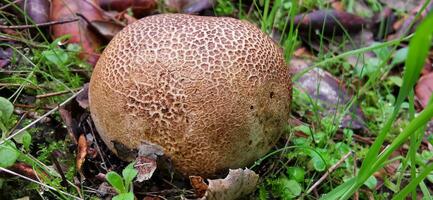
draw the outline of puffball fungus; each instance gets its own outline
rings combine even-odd
[[[170,158],[176,170],[185,175],[199,175],[207,177],[231,168],[245,167],[267,153],[280,137],[288,120],[291,88],[289,70],[284,61],[282,50],[271,39],[252,24],[232,18],[195,16],[178,14],[162,14],[144,18],[124,28],[108,45],[97,63],[91,78],[89,96],[91,116],[100,135],[109,148],[120,156],[119,150],[115,144],[120,144],[129,149],[136,149],[144,142],[160,145],[164,150],[164,154]]]

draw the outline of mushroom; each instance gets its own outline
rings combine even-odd
[[[232,18],[195,16],[179,14],[162,14],[144,18],[128,26],[118,33],[105,49],[94,70],[90,81],[89,96],[91,116],[101,137],[110,149],[124,159],[128,159],[118,151],[138,149],[142,142],[156,144],[162,147],[166,156],[170,158],[176,170],[183,175],[198,175],[209,177],[232,168],[245,167],[264,155],[275,145],[288,121],[291,86],[289,70],[285,63],[281,49],[271,39],[252,24]]]

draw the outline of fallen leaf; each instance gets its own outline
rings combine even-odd
[[[61,36],[69,34],[71,36],[68,42],[81,44],[82,48],[82,52],[80,54],[80,58],[87,60],[90,64],[95,65],[99,57],[98,51],[101,47],[102,42],[97,36],[96,34],[89,30],[87,22],[83,19],[78,20],[80,21],[64,24],[52,25],[52,37],[55,39]],[[84,0],[80,1],[70,0],[52,0],[50,19],[54,21],[59,21],[61,20],[75,18],[77,13],[84,17],[89,21],[102,20],[104,19],[100,8],[94,7],[97,5],[96,0]]]
[[[106,10],[115,10],[120,12],[126,10],[126,9],[131,8],[131,9],[135,16],[140,18],[150,14],[153,11],[157,8],[157,1],[155,0],[101,0],[99,5]]]
[[[352,97],[347,91],[337,78],[320,68],[314,68],[301,76],[293,86],[309,95],[313,100],[317,100],[318,104],[322,106],[321,116],[334,115],[337,111],[337,109],[342,109],[349,101]],[[344,128],[361,129],[365,127],[364,124],[363,114],[358,106],[356,104],[350,108],[350,112],[343,117],[340,125]],[[295,74],[300,72],[310,66],[312,62],[306,59],[292,58],[290,64],[292,73]]]
[[[396,10],[405,12],[406,13],[414,9],[419,5],[423,3],[421,2],[424,0],[381,0],[379,1],[388,7],[389,7]]]
[[[13,171],[17,173],[32,179],[34,180],[38,180],[42,178],[30,165],[24,163],[18,162],[9,168]]]
[[[151,142],[142,142],[142,143],[139,148],[138,154],[134,167],[138,170],[137,181],[141,182],[145,180],[149,180],[152,176],[157,167],[157,160],[158,156],[160,156],[164,155],[164,152],[162,147],[158,145],[150,143]]]
[[[200,198],[204,196],[208,188],[208,185],[205,183],[203,178],[199,176],[190,176],[189,178],[191,186],[192,186],[194,190],[197,197]]]
[[[118,24],[110,21],[99,20],[95,20],[90,22],[89,26],[91,26],[93,30],[94,30],[100,35],[107,41],[110,41],[118,32],[124,28],[124,26]]]
[[[204,10],[211,8],[215,5],[215,0],[165,0],[165,4],[167,7],[169,9],[177,12],[190,14],[197,13],[198,13]]]
[[[12,48],[0,48],[0,68],[2,68],[6,66],[10,63],[10,60],[12,56],[13,50],[12,52]]]
[[[80,93],[80,94],[77,95],[76,100],[80,106],[84,109],[87,109],[89,106],[88,93],[89,87],[89,83],[85,83],[87,84],[84,84],[83,89]]]
[[[222,179],[208,180],[209,185],[205,194],[200,200],[232,200],[244,197],[249,194],[255,191],[258,182],[259,176],[253,171],[249,169],[238,169],[234,170],[230,169],[228,174],[226,178]]]
[[[306,36],[311,35],[314,31],[318,31],[326,36],[343,35],[345,31],[351,33],[355,33],[360,31],[369,23],[361,17],[345,12],[334,10],[319,10],[308,13],[301,14],[296,16],[294,20],[294,26],[299,28],[298,29],[302,36]]]
[[[48,0],[24,0],[26,1],[21,1],[20,0],[19,5],[25,12],[33,21],[33,22],[37,24],[40,23],[44,23],[48,21],[49,17],[49,13],[50,5]],[[34,23],[30,23],[28,24],[32,24]]]
[[[87,156],[87,151],[88,147],[86,138],[84,134],[81,134],[79,137],[78,142],[78,146],[76,160],[76,165],[77,171],[81,171],[81,168],[84,162],[85,162],[86,154]]]
[[[421,108],[423,108],[428,104],[431,94],[432,96],[433,90],[433,73],[429,73],[429,74],[423,76],[419,79],[417,84],[415,88],[415,93],[417,102],[420,104]]]

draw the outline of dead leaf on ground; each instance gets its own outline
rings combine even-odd
[[[23,11],[24,10],[27,15],[32,19],[34,23],[38,24],[39,23],[43,23],[47,22],[49,18],[49,14],[50,4],[48,0],[24,0],[26,1],[21,1],[20,0],[19,5]]]
[[[204,10],[211,8],[215,5],[215,0],[165,0],[165,4],[169,9],[177,12],[190,14],[197,13],[198,13]]]
[[[315,68],[302,75],[293,86],[309,95],[314,100],[318,100],[318,104],[323,108],[320,112],[321,116],[334,115],[342,110],[352,97],[347,91],[343,84],[336,78],[329,73],[319,68]],[[350,112],[343,117],[341,124],[342,128],[362,129],[365,128],[363,114],[358,106],[355,105],[350,108]],[[300,72],[310,66],[312,62],[308,60],[304,59],[292,58],[290,64],[292,73],[295,74]]]
[[[84,134],[81,134],[79,137],[78,141],[77,152],[76,161],[76,165],[77,171],[81,171],[82,166],[85,161],[87,153],[88,148],[87,141],[87,140]]]
[[[208,188],[208,185],[205,183],[203,178],[199,176],[190,176],[189,178],[191,186],[192,186],[194,190],[196,195],[198,198],[202,198],[205,194]]]
[[[369,23],[361,17],[345,12],[334,10],[319,10],[308,13],[301,14],[296,16],[294,22],[295,27],[299,27],[298,29],[301,35],[304,36],[313,35],[315,30],[327,36],[343,35],[345,30],[350,33],[355,33],[360,31]]]
[[[433,90],[433,73],[429,73],[429,74],[423,76],[419,79],[417,84],[415,88],[415,93],[417,102],[420,104],[421,108],[423,108],[428,104],[431,94],[432,96]]]
[[[249,169],[238,169],[234,170],[230,169],[228,174],[226,178],[222,179],[208,180],[209,184],[204,196],[199,199],[204,200],[234,200],[245,196],[255,191],[258,182],[259,176],[253,171]]]
[[[40,174],[39,174],[29,165],[24,163],[18,162],[9,168],[13,171],[17,173],[32,179],[34,180],[38,180],[42,178]]]
[[[406,13],[414,9],[419,5],[422,4],[423,0],[380,0],[380,2],[384,4],[386,6],[396,10],[406,12]]]
[[[136,162],[134,166],[138,171],[137,180],[139,182],[141,182],[145,180],[149,180],[152,176],[157,167],[157,162],[158,156],[160,156],[164,155],[164,152],[162,147],[158,145],[150,143],[151,142],[142,142],[142,143],[139,148],[138,155],[136,159]]]
[[[143,17],[149,14],[157,9],[158,2],[155,0],[101,0],[99,5],[106,10],[115,10],[120,12],[130,8],[135,16],[139,18]]]
[[[13,53],[12,48],[0,48],[0,69],[8,65],[9,65],[11,57]]]
[[[101,47],[101,41],[96,34],[89,30],[87,22],[83,19],[78,20],[80,21],[64,24],[52,25],[52,37],[55,39],[59,37],[68,34],[72,37],[67,41],[70,43],[76,43],[81,44],[82,48],[82,52],[80,55],[81,58],[87,60],[90,64],[95,65],[99,57],[99,53],[98,51]],[[76,17],[76,13],[78,13],[85,17],[88,21],[103,20],[103,14],[100,8],[94,7],[97,5],[96,0],[74,1],[76,0],[52,0],[50,19],[53,21],[57,21],[74,18]]]
[[[89,106],[88,92],[89,88],[89,83],[87,83],[83,85],[83,90],[77,95],[76,100],[80,106],[84,109],[87,109]]]
[[[105,39],[105,41],[109,41],[119,32],[125,27],[114,22],[102,20],[93,20],[95,21],[90,21],[90,22],[89,26]]]

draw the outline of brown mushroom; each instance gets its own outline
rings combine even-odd
[[[89,98],[92,117],[98,132],[110,149],[119,154],[114,144],[136,150],[143,141],[160,145],[164,150],[165,155],[171,158],[175,168],[183,175],[201,175],[207,177],[231,168],[245,167],[267,153],[279,138],[288,120],[291,88],[289,70],[284,61],[282,51],[271,39],[252,24],[232,18],[195,16],[178,14],[163,14],[144,18],[128,26],[114,37],[103,53],[94,70],[90,84]]]

